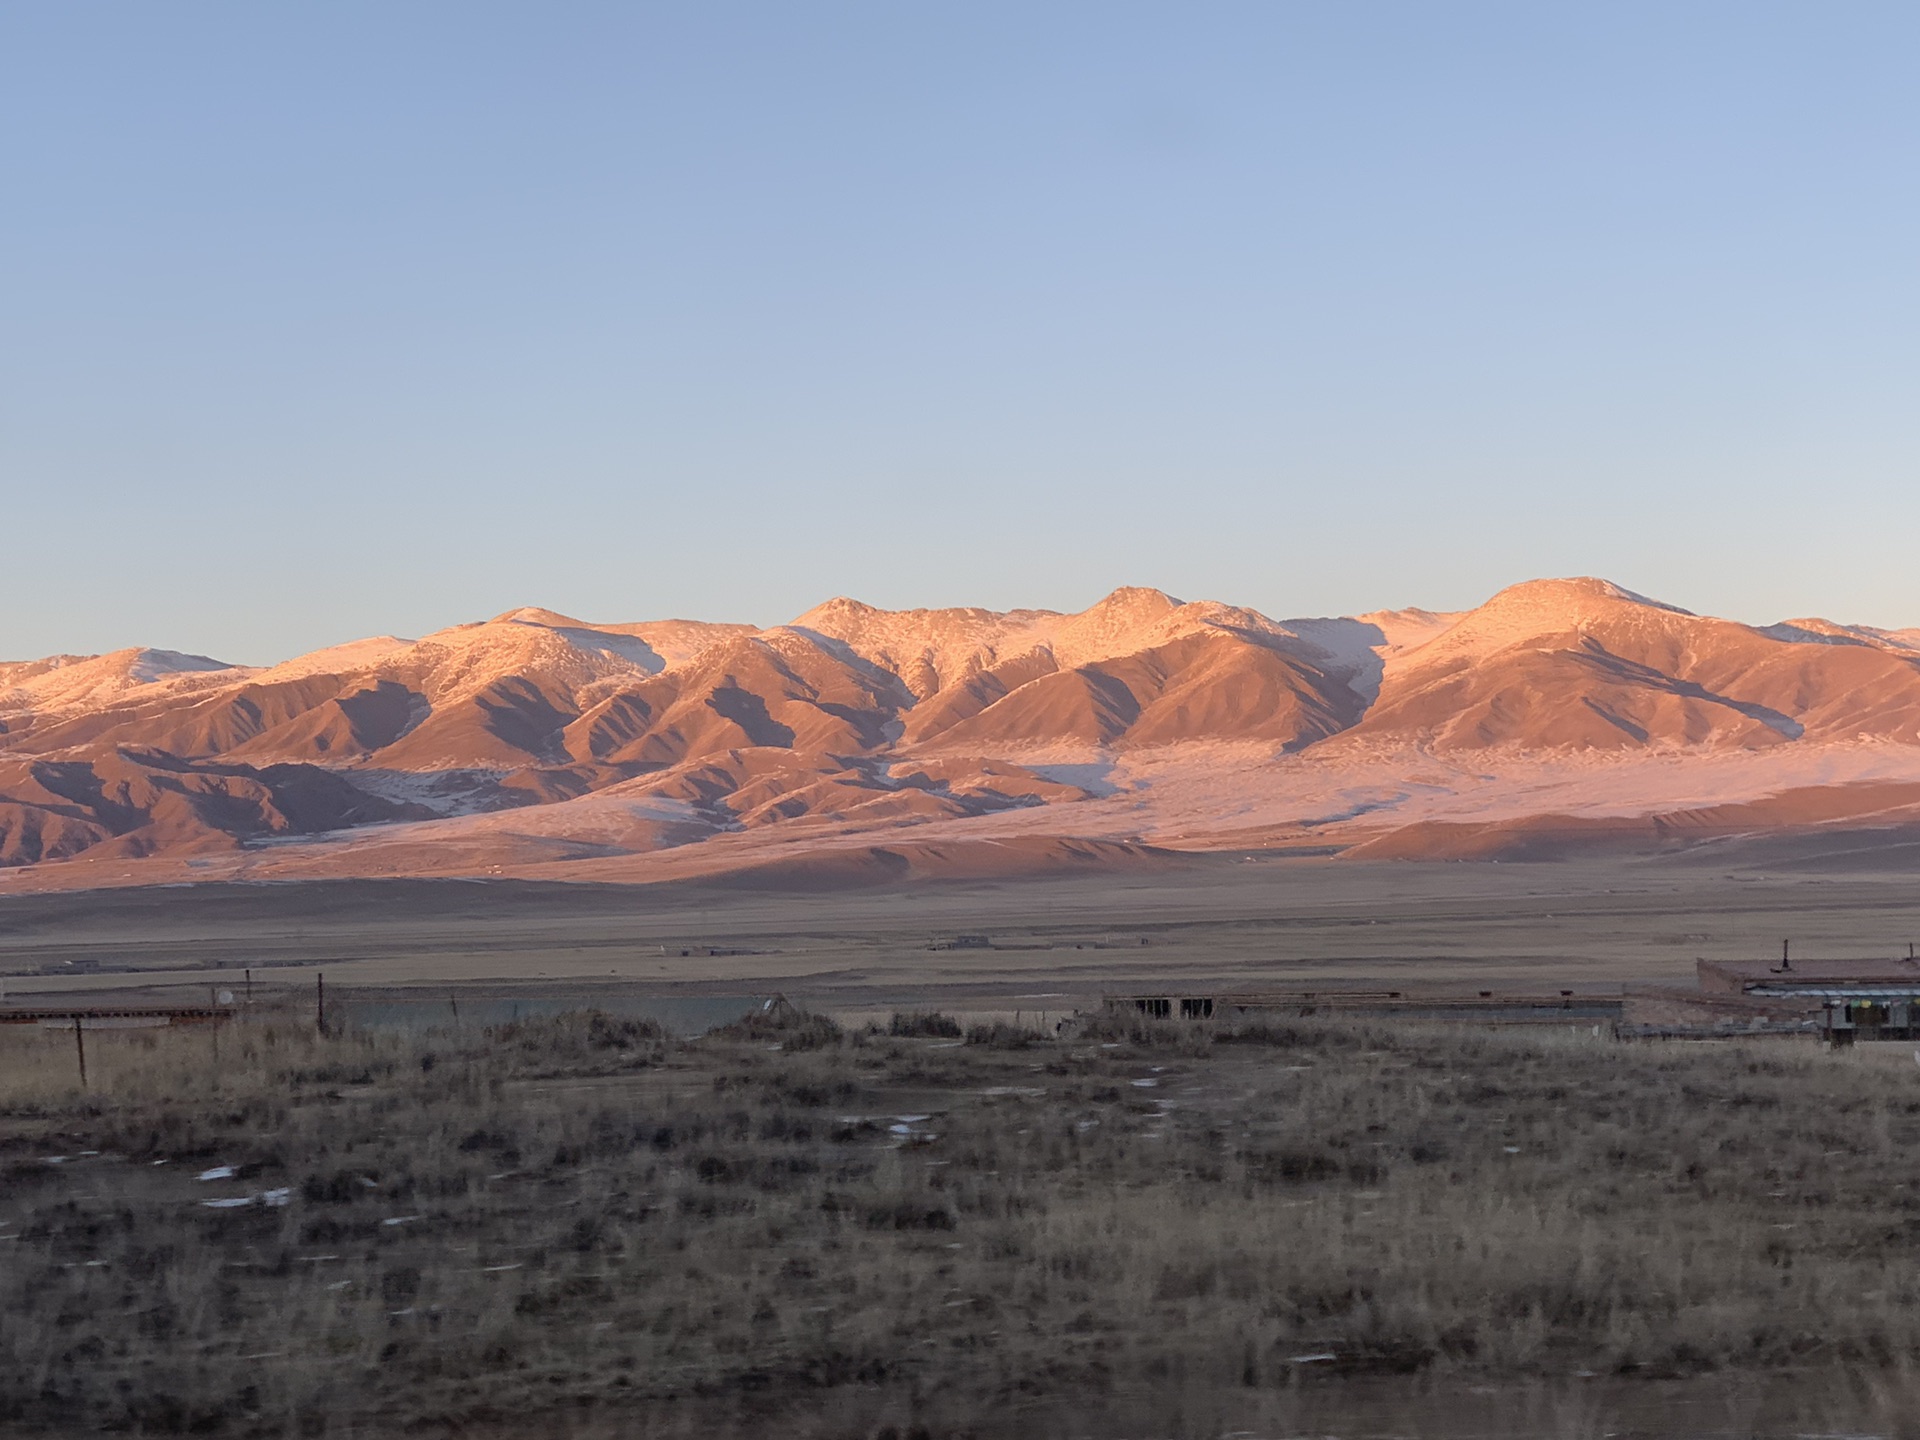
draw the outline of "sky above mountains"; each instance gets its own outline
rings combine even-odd
[[[535,601],[586,617],[688,615],[772,625],[836,590],[885,606],[1030,603],[1077,611],[1122,582],[1234,597],[1274,615],[1390,604],[1466,609],[1518,574],[1595,573],[1760,623],[1805,613],[1914,626],[1911,537],[1919,532],[1920,200],[1903,181],[1920,137],[1911,7],[1406,5],[334,5],[304,8],[210,4],[8,8],[0,18],[0,507],[13,600],[0,620],[0,659],[158,643],[257,664],[375,631],[414,633]]]

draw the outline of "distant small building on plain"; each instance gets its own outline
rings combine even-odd
[[[1834,1044],[1849,1044],[1856,1040],[1905,1040],[1920,1037],[1920,957],[1856,960],[1792,959],[1785,949],[1779,961],[1726,962],[1701,960],[1696,965],[1701,996],[1734,997],[1819,1021],[1819,1030]]]

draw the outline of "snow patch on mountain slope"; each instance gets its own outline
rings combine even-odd
[[[1063,617],[1053,612],[1030,610],[996,612],[975,608],[927,609],[884,611],[846,597],[837,597],[802,614],[786,629],[840,643],[862,658],[897,673],[916,698],[923,698],[998,662],[1024,654],[1044,644]]]
[[[1757,628],[1759,634],[1788,643],[1814,643],[1863,646],[1920,654],[1920,630],[1886,630],[1871,626],[1842,624],[1815,617],[1805,617]]]
[[[716,826],[689,802],[671,797],[639,796],[608,791],[542,805],[449,814],[441,819],[360,827],[312,838],[312,842],[334,848],[371,844],[382,846],[434,846],[512,836],[573,841],[616,849],[633,840],[636,829],[666,826],[710,833]]]
[[[489,812],[500,808],[499,785],[503,772],[479,770],[404,771],[374,768],[355,768],[350,781],[359,790],[395,804],[416,805],[443,818]]]
[[[1581,578],[1528,581],[1500,591],[1481,607],[1463,614],[1427,641],[1397,652],[1386,661],[1396,671],[1482,660],[1499,653],[1548,639],[1586,632],[1603,624],[1641,625],[1654,630],[1698,619],[1688,611],[1641,595],[1602,579]]]
[[[375,678],[394,678],[422,692],[433,705],[442,706],[467,698],[501,681],[531,675],[575,689],[603,680],[644,680],[656,670],[632,655],[631,644],[622,637],[513,622],[485,622],[442,630],[382,656],[365,672]]]
[[[1438,637],[1457,622],[1464,612],[1440,613],[1416,609],[1378,611],[1355,617],[1322,617],[1290,619],[1278,623],[1277,630],[1297,637],[1311,647],[1326,670],[1346,676],[1349,686],[1369,704],[1377,699],[1386,661]]]
[[[1499,821],[1546,813],[1590,817],[1637,817],[1761,800],[1789,791],[1822,787],[1920,782],[1920,748],[1881,741],[1795,747],[1792,752],[1714,752],[1680,749],[1627,756],[1481,752],[1464,759],[1409,747],[1383,747],[1322,757],[1311,751],[1282,755],[1267,745],[1225,741],[1191,743],[1106,756],[1107,796],[1074,803],[1068,816],[1048,806],[926,826],[927,837],[1070,833],[1197,849],[1231,847],[1237,835],[1295,831],[1295,843],[1323,830],[1331,844],[1354,822],[1389,828],[1426,820]]]
[[[164,650],[143,648],[136,651],[134,657],[127,667],[127,678],[135,684],[149,684],[161,679],[181,674],[229,670],[235,667],[209,657]]]
[[[55,656],[35,661],[0,663],[0,713],[31,711],[56,713],[101,707],[145,687],[178,688],[181,681],[191,688],[247,674],[244,670],[208,657],[160,649],[132,648],[95,656]]]
[[[1229,631],[1252,641],[1294,649],[1295,634],[1256,611],[1209,601],[1186,603],[1153,588],[1129,587],[1116,590],[1085,611],[1070,614],[1041,610],[993,611],[969,608],[886,611],[841,596],[805,613],[786,628],[835,640],[863,658],[899,674],[920,700],[992,666],[1044,649],[1063,670],[1146,651],[1207,630]]]
[[[601,638],[594,642],[583,637],[575,643],[603,644],[614,638],[638,643],[649,655],[636,648],[628,656],[659,671],[685,664],[716,644],[759,632],[756,627],[747,624],[670,619],[655,621],[608,623],[588,622],[538,607],[525,607],[494,618],[492,624],[516,623],[543,627],[571,635],[582,631]]]
[[[295,657],[262,670],[249,672],[248,678],[257,683],[273,683],[323,674],[344,674],[368,668],[382,659],[415,643],[411,640],[388,636],[375,636],[327,647]]]

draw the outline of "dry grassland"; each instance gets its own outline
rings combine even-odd
[[[1899,1377],[1919,1350],[1920,1078],[1906,1053],[1825,1054],[1809,1045],[1625,1046],[1594,1035],[1302,1022],[1240,1035],[1096,1022],[1065,1038],[956,1026],[924,1013],[860,1034],[808,1016],[680,1044],[646,1025],[585,1015],[476,1034],[331,1036],[261,1018],[210,1033],[89,1034],[90,1091],[77,1090],[70,1033],[0,1032],[0,1421],[24,1431],[335,1435],[398,1432],[905,1435],[1079,1434],[1060,1415],[1129,1414],[1133,1433],[1206,1433],[1229,1399],[1406,1374],[1459,1378],[1781,1372]]]

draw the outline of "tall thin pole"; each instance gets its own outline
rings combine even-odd
[[[74,1020],[74,1030],[78,1062],[80,1085],[84,1091],[87,1087],[87,1076],[82,1021],[80,1015],[75,1015]]]
[[[251,978],[251,971],[248,967],[244,972],[244,992],[246,1005],[250,1008],[252,1001]]]
[[[324,989],[324,972],[316,974],[316,1028],[319,1033],[325,1034]]]

